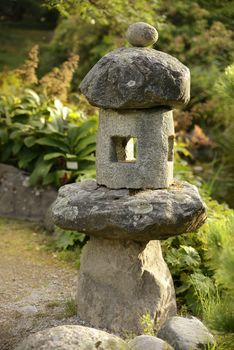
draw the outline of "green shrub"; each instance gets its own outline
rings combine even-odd
[[[207,325],[213,329],[218,331],[233,332],[234,316],[234,302],[233,298],[234,286],[234,241],[233,237],[234,221],[234,211],[228,208],[226,204],[220,204],[209,196],[207,190],[207,185],[198,178],[195,178],[190,168],[185,160],[180,161],[179,154],[187,145],[179,143],[175,157],[176,161],[176,178],[188,180],[198,186],[201,194],[207,205],[207,213],[208,217],[207,221],[196,233],[192,233],[170,238],[162,242],[164,256],[172,274],[178,301],[179,307],[189,313],[193,313],[203,318]]]
[[[0,100],[0,161],[6,163],[12,164],[24,169],[30,173],[30,185],[44,184],[42,185],[52,184],[58,186],[70,182],[82,177],[91,177],[95,176],[95,159],[96,137],[97,120],[96,115],[86,120],[77,109],[64,106],[59,100],[55,99],[54,101],[39,95],[34,91],[30,89],[26,89],[21,96],[17,97],[1,95]]]
[[[82,246],[84,243],[85,238],[85,234],[80,233],[76,231],[63,230],[57,227],[56,228],[56,233],[57,237],[55,243],[56,248],[60,250],[65,250],[74,246],[74,245],[78,245]]]

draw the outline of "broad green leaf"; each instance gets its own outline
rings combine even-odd
[[[19,152],[23,145],[23,144],[19,142],[15,142],[13,145],[12,149],[12,153],[15,155]]]
[[[26,150],[25,148],[19,152],[18,156],[19,162],[18,160],[18,165],[19,167],[24,169],[27,168],[28,164],[34,159],[38,157],[39,155],[38,153],[33,151],[33,150],[27,148]]]
[[[96,142],[96,135],[91,135],[87,137],[81,140],[80,140],[75,149],[76,154],[77,153],[79,153],[83,150],[88,146],[91,144],[97,143]]]
[[[44,156],[44,160],[50,160],[55,158],[62,157],[66,158],[64,154],[60,152],[51,152],[53,153],[49,153]]]
[[[76,139],[78,138],[80,134],[79,133],[80,127],[78,126],[73,125],[69,125],[68,132],[68,137],[67,135],[70,144],[71,144],[72,147],[75,147],[76,143]]]
[[[79,133],[76,138],[74,143],[76,146],[78,142],[90,133],[92,129],[96,129],[97,125],[97,121],[94,119],[90,119],[82,124],[79,128]]]
[[[24,133],[28,130],[26,129],[22,130],[16,130],[10,133],[10,139],[11,139],[13,140],[21,137],[26,134]]]
[[[74,154],[71,154],[67,153],[66,156],[67,159],[75,159],[78,157]]]
[[[83,157],[87,156],[95,152],[96,152],[96,144],[92,144],[88,146],[84,149],[84,150],[78,153],[78,157],[79,159]]]
[[[0,128],[0,140],[2,143],[6,143],[8,140],[8,132],[6,128]]]
[[[43,185],[48,185],[52,183],[54,183],[55,185],[55,182],[58,186],[56,179],[57,181],[57,178],[56,171],[52,172],[51,172],[44,176],[43,183]]]
[[[96,157],[92,155],[88,156],[80,157],[77,157],[78,162],[79,161],[83,161],[81,160],[85,161],[83,160],[89,161],[91,161],[95,162],[96,161]]]
[[[30,184],[33,186],[40,182],[43,182],[44,177],[48,174],[53,165],[53,162],[49,161],[45,161],[41,156],[38,160],[34,169],[30,176]]]
[[[8,160],[10,157],[12,153],[12,145],[13,147],[12,143],[8,142],[10,143],[4,144],[6,145],[1,146],[0,159],[0,161],[4,162]]]
[[[28,147],[30,148],[31,147],[36,143],[36,139],[35,136],[29,136],[24,139],[24,144]]]
[[[67,147],[66,143],[62,142],[59,140],[55,140],[51,138],[47,137],[42,137],[37,140],[36,143],[41,145],[50,146],[57,148],[65,152],[69,152],[69,148]]]

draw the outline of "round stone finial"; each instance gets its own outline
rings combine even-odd
[[[146,47],[152,45],[157,42],[158,38],[158,33],[156,29],[152,26],[146,23],[142,22],[138,22],[130,25],[127,31],[127,39],[130,44],[136,47]]]

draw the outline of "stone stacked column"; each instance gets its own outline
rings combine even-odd
[[[182,105],[189,100],[190,79],[189,70],[175,58],[159,51],[145,47],[157,40],[157,31],[151,26],[140,22],[130,26],[127,35],[129,41],[134,47],[117,49],[103,57],[90,71],[81,83],[80,88],[91,104],[100,107],[98,136],[97,141],[97,181],[89,180],[74,184],[63,186],[53,207],[54,223],[65,229],[77,230],[86,233],[90,238],[82,253],[77,299],[79,316],[94,327],[106,328],[114,332],[129,332],[140,333],[142,316],[148,314],[159,327],[167,318],[176,314],[175,294],[171,275],[163,258],[159,240],[183,233],[190,232],[200,227],[206,218],[205,207],[195,186],[185,183],[178,183],[173,178],[173,150],[174,132],[172,110],[173,106]]]

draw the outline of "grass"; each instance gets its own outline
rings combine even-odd
[[[38,260],[38,256],[42,264],[48,265],[52,265],[56,264],[63,267],[72,268],[78,268],[80,259],[80,248],[75,248],[74,250],[58,251],[55,246],[54,238],[50,235],[38,225],[34,223],[12,219],[0,218],[0,248],[7,250],[7,254],[10,256],[15,256],[20,251],[23,256],[33,262]]]
[[[76,301],[72,298],[68,300],[67,300],[65,304],[65,316],[66,318],[71,317],[75,315],[77,315],[77,306]]]
[[[234,346],[234,333],[230,334],[216,334],[215,336],[217,344],[217,350],[232,350]]]

